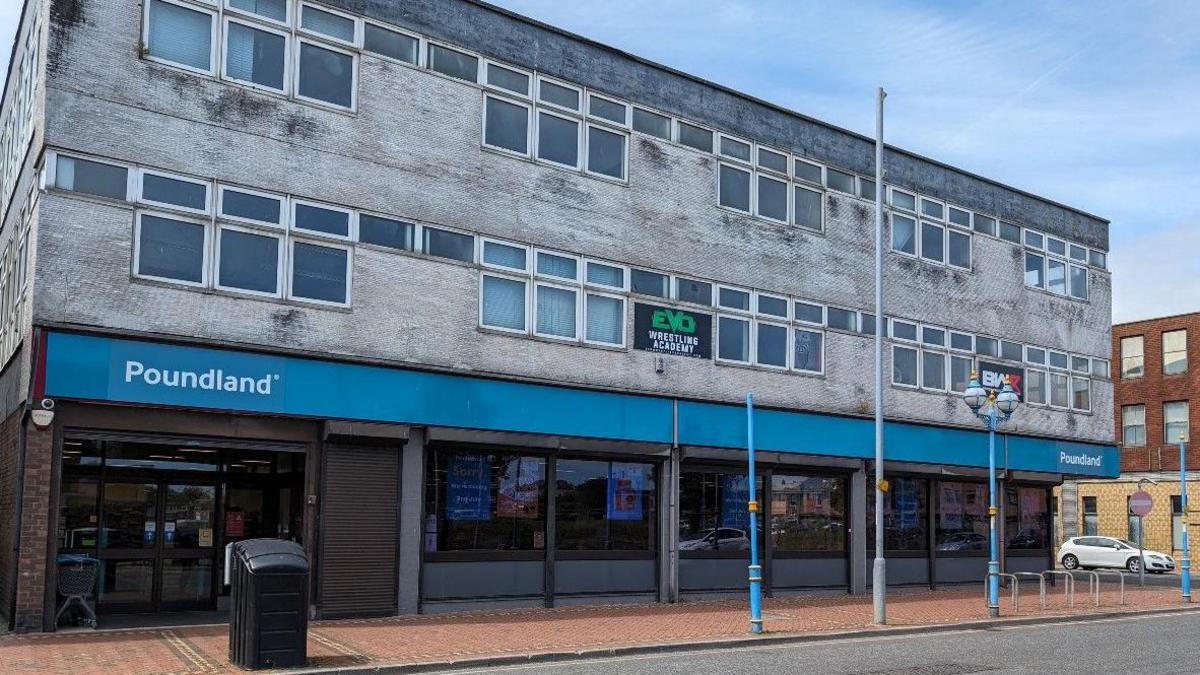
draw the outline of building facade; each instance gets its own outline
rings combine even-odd
[[[1122,537],[1136,542],[1139,526],[1149,549],[1182,554],[1182,532],[1191,518],[1190,512],[1200,504],[1200,495],[1188,484],[1188,514],[1182,510],[1180,482],[1180,441],[1184,442],[1186,480],[1195,481],[1200,470],[1200,457],[1197,453],[1197,430],[1200,426],[1196,400],[1200,387],[1200,370],[1194,364],[1200,363],[1200,312],[1114,325],[1113,329],[1114,397],[1115,436],[1121,448],[1121,480],[1084,480],[1065,484],[1061,499],[1063,537],[1092,534]],[[1141,486],[1154,498],[1153,511],[1140,522],[1127,511],[1128,497]],[[1193,555],[1198,549],[1190,541]]]
[[[261,535],[301,540],[313,561],[313,616],[365,616],[499,606],[677,600],[743,592],[748,551],[745,394],[756,395],[765,584],[772,595],[833,588],[863,593],[873,552],[873,410],[874,159],[872,140],[482,3],[264,0],[29,0],[4,98],[4,404],[0,466],[0,613],[18,630],[53,630],[59,555],[98,559],[99,615],[222,608],[221,551],[228,542]],[[1050,489],[1067,477],[1116,476],[1119,463],[1111,432],[1108,221],[894,147],[886,150],[885,369],[888,583],[915,585],[979,582],[986,572],[986,435],[958,396],[976,367],[992,387],[1009,374],[1026,400],[999,440],[1005,568],[1041,571],[1051,562]]]

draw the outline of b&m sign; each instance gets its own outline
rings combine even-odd
[[[1007,376],[1011,385],[1019,400],[1024,402],[1024,370],[1016,367],[980,361],[979,366],[980,385],[990,392],[998,393],[1002,390],[1005,376]]]

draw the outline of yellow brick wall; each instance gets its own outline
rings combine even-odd
[[[1118,480],[1109,481],[1078,482],[1078,493],[1079,534],[1083,533],[1084,512],[1083,497],[1096,497],[1098,524],[1097,535],[1130,539],[1127,511],[1127,498],[1138,489],[1137,480]],[[1179,482],[1161,479],[1158,485],[1144,483],[1142,488],[1152,496],[1154,504],[1151,513],[1143,518],[1144,547],[1178,556],[1182,553],[1172,548],[1172,527],[1171,496],[1179,494]],[[1191,557],[1195,561],[1200,550],[1200,496],[1200,486],[1189,480],[1188,488],[1189,524],[1188,532]],[[1061,499],[1061,491],[1057,487],[1054,492],[1055,499]],[[1062,542],[1062,527],[1060,522],[1058,532],[1058,541]],[[1059,504],[1059,514],[1063,510]]]

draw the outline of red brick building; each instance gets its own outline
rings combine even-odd
[[[1121,324],[1113,326],[1114,402],[1115,436],[1121,448],[1121,472],[1177,471],[1179,467],[1178,442],[1182,433],[1187,435],[1187,469],[1200,470],[1200,374],[1200,312]]]

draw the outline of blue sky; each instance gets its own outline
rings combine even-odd
[[[1110,219],[1116,322],[1200,310],[1200,95],[1200,3],[1171,1],[1005,2],[953,2],[761,0],[755,2],[704,0],[491,0],[501,6],[859,132],[874,134],[873,88],[888,88],[887,141]],[[19,8],[12,1],[0,3],[0,59],[6,59]]]

